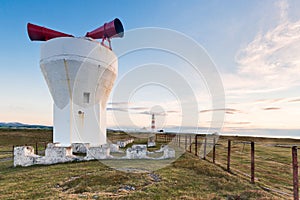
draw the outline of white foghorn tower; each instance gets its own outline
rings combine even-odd
[[[54,131],[53,140],[67,146],[73,143],[90,143],[92,146],[106,144],[106,104],[114,82],[116,78],[118,65],[116,56],[112,51],[98,42],[83,38],[71,38],[63,37],[50,40],[41,45],[41,55],[40,66],[46,80],[54,102]]]
[[[90,146],[98,146],[106,143],[106,105],[116,77],[118,68],[118,61],[116,56],[110,48],[95,40],[95,36],[94,32],[102,28],[103,39],[109,39],[109,33],[107,33],[110,29],[104,26],[89,33],[84,37],[79,38],[73,37],[57,37],[49,40],[46,38],[46,42],[41,45],[41,55],[40,66],[45,79],[47,83],[54,102],[53,114],[54,125],[53,142],[57,142],[64,146],[69,146],[73,143],[90,143]],[[116,19],[108,24],[116,26]]]

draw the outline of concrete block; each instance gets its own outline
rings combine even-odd
[[[110,157],[110,149],[109,145],[102,145],[98,147],[91,147],[87,149],[87,154],[85,158],[83,159],[86,160],[103,159],[111,158]]]
[[[22,146],[20,147],[15,147],[14,150],[14,166],[29,166],[35,164],[36,164],[36,159],[40,157],[40,156],[34,154],[34,148],[31,146]]]
[[[162,159],[176,158],[175,157],[175,150],[167,146],[165,146],[163,150],[163,155]]]
[[[132,147],[127,149],[126,152],[126,158],[129,159],[139,159],[148,158],[147,155],[147,146],[145,145],[133,145]]]
[[[115,144],[109,144],[110,150],[110,152],[120,152],[119,147],[119,145]]]
[[[123,148],[127,146],[129,144],[134,142],[134,139],[129,139],[127,140],[117,141],[117,145],[119,145],[119,147]]]
[[[90,147],[90,144],[88,143],[72,143],[72,152],[75,153],[86,153],[88,148]]]

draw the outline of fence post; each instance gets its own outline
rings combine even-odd
[[[14,160],[14,146],[15,148],[14,144],[12,147],[12,156]]]
[[[46,150],[47,146],[47,142],[44,142],[44,147]]]
[[[292,149],[292,156],[293,172],[293,190],[294,200],[298,200],[299,198],[299,193],[298,176],[298,168],[297,151],[297,146],[293,146]]]
[[[213,163],[215,163],[215,159],[216,147],[216,143],[215,145],[216,142],[214,137],[213,140]]]
[[[180,148],[180,135],[178,135],[178,142]]]
[[[185,152],[187,149],[187,135],[185,135]]]
[[[231,146],[231,140],[228,140],[228,150],[227,154],[228,152],[227,157],[227,171],[230,172],[230,160]]]
[[[197,150],[198,144],[197,139],[197,135],[195,135],[195,156],[198,156]]]
[[[203,159],[206,160],[206,150],[207,142],[207,138],[205,135],[204,147],[204,151],[203,154],[204,152]]]
[[[38,143],[36,141],[35,148],[35,154],[38,155]]]
[[[189,141],[189,152],[192,153],[192,143],[191,136],[190,134]]]
[[[251,143],[251,183],[253,183],[254,185],[255,181],[254,178],[255,180],[255,156],[254,152],[255,154],[255,148],[253,140]]]

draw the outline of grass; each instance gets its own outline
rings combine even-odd
[[[121,199],[223,199],[228,197],[237,198],[239,195],[241,199],[273,198],[272,194],[260,190],[260,188],[245,181],[236,176],[228,174],[218,167],[204,161],[200,160],[189,154],[185,154],[172,164],[155,172],[139,173],[128,173],[112,169],[97,161],[61,164],[48,166],[33,166],[25,168],[18,167],[13,169],[10,162],[1,162],[0,188],[1,199],[35,199],[39,198],[50,199],[56,199],[60,198],[67,199],[78,198]],[[153,176],[159,177],[159,180],[153,180]],[[126,187],[135,188],[132,190],[125,190]]]
[[[52,130],[31,129],[30,129],[0,129],[0,148],[6,147],[6,148],[14,146],[12,145],[18,146],[16,145],[34,144],[37,142],[52,142]]]
[[[291,148],[284,148],[276,146],[278,144],[291,144],[300,145],[300,141],[296,140],[284,139],[279,140],[277,139],[264,139],[260,141],[256,139],[255,146],[255,175],[257,184],[277,191],[283,194],[287,194],[286,198],[290,197],[293,193],[292,180],[292,165]],[[231,147],[231,171],[238,174],[243,175],[248,181],[250,178],[250,144],[245,144],[238,141],[233,141]],[[221,138],[218,142],[219,145],[216,148],[216,159],[218,164],[224,168],[226,167],[227,161],[227,138]],[[210,160],[212,157],[212,152],[208,156]],[[251,138],[245,138],[250,142]]]
[[[67,163],[47,166],[12,167],[12,160],[0,161],[0,199],[79,199],[288,199],[288,196],[262,190],[260,186],[269,185],[282,191],[291,192],[291,185],[290,148],[274,147],[274,141],[265,141],[256,144],[256,175],[260,183],[251,184],[248,177],[242,175],[235,170],[249,175],[250,163],[250,144],[232,143],[232,173],[228,173],[223,169],[226,165],[226,138],[221,138],[217,147],[217,166],[211,163],[211,152],[208,156],[208,161],[204,161],[189,153],[184,153],[177,161],[165,160],[160,162],[148,160],[133,160],[129,162],[122,160],[108,160],[104,162],[95,161]],[[52,140],[52,131],[33,130],[35,131],[15,131],[0,131],[0,151],[11,148],[12,144],[20,144]],[[109,132],[108,137],[116,137],[125,138],[126,134],[121,132],[116,134]],[[140,173],[128,173],[125,171],[137,171],[141,168],[145,169]],[[124,169],[121,171],[107,166],[113,166]],[[291,141],[280,140],[279,143],[291,143]],[[160,164],[167,167],[156,168]],[[0,156],[5,155],[0,152]]]

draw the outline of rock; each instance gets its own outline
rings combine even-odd
[[[97,195],[94,195],[93,194],[92,199],[99,199],[101,198]]]
[[[83,194],[78,194],[78,198],[87,198],[87,195]]]
[[[119,189],[119,192],[123,192],[121,191],[125,192],[134,191],[136,190],[134,186],[126,185]]]
[[[161,180],[159,176],[156,174],[152,173],[148,175],[151,177],[154,182],[160,182]]]

